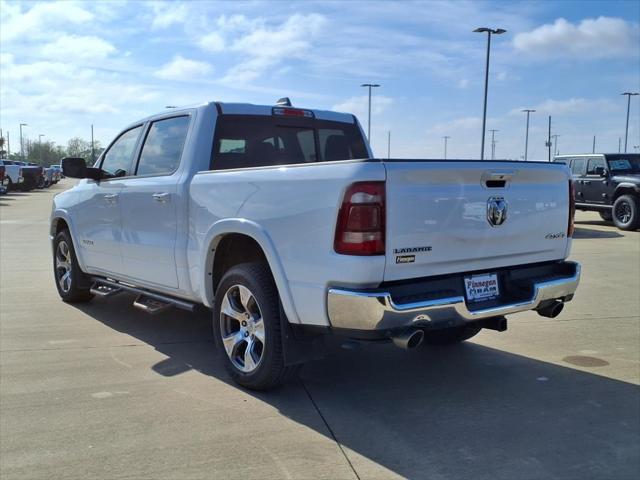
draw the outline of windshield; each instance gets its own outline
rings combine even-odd
[[[616,173],[624,172],[625,173],[640,173],[640,155],[608,155],[607,158],[608,165],[611,172]]]

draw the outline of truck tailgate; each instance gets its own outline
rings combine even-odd
[[[540,262],[564,258],[567,250],[567,232],[569,209],[569,173],[564,165],[540,163],[479,161],[392,161],[384,161],[387,174],[386,188],[387,202],[386,251],[385,281],[389,281],[452,273],[488,270],[502,267]],[[493,225],[488,217],[489,204],[494,204]],[[501,212],[507,215],[501,224]]]

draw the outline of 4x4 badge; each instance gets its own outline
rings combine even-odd
[[[504,197],[490,197],[487,202],[487,219],[490,225],[494,227],[501,225],[506,221],[507,217],[508,204]]]

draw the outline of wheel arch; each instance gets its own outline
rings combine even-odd
[[[78,244],[73,221],[71,219],[66,213],[65,211],[59,210],[60,211],[55,211],[51,218],[50,225],[50,238],[52,242],[52,248],[53,246],[53,240],[60,231],[66,228],[69,232],[73,243],[77,261],[82,271],[85,272],[85,265],[82,256],[82,250]]]
[[[201,260],[202,270],[200,290],[202,297],[202,302],[209,307],[213,305],[216,287],[225,271],[235,264],[259,260],[264,260],[269,268],[275,282],[285,314],[291,323],[300,323],[298,318],[285,272],[272,240],[264,228],[255,222],[244,219],[224,219],[214,224],[207,234],[203,243],[204,247]]]
[[[621,195],[631,195],[640,196],[640,186],[630,183],[621,183],[616,186],[612,200],[612,205]]]

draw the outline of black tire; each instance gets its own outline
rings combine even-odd
[[[462,326],[460,327],[448,328],[440,330],[426,331],[425,334],[425,338],[423,344],[428,345],[450,345],[460,343],[471,338],[480,332],[481,328],[482,327]]]
[[[610,210],[606,210],[604,211],[600,211],[599,213],[603,221],[611,222],[613,217],[612,218],[612,213]]]
[[[637,230],[640,226],[640,207],[638,197],[630,195],[622,195],[615,200],[612,211],[614,225],[621,230]]]
[[[94,297],[86,286],[88,282],[86,275],[82,272],[78,264],[76,255],[72,240],[69,231],[65,229],[60,231],[54,239],[53,260],[54,280],[59,294],[62,300],[68,303],[78,303],[90,301]],[[71,272],[67,280],[63,281],[62,278],[66,272]],[[64,251],[68,252],[66,258],[64,254]]]
[[[217,287],[213,310],[212,324],[215,341],[227,370],[235,382],[251,390],[266,390],[280,385],[296,374],[300,365],[285,366],[281,332],[281,324],[279,296],[269,268],[262,263],[245,263],[234,266],[225,273]],[[223,302],[227,312],[233,310],[233,315],[222,315]],[[241,289],[247,299],[244,306],[240,297]],[[260,323],[261,325],[263,343],[258,334]],[[258,350],[260,355],[256,364],[255,354]],[[227,340],[227,349],[223,341],[223,335]],[[252,297],[246,297],[247,290]],[[253,322],[260,317],[261,321]]]

